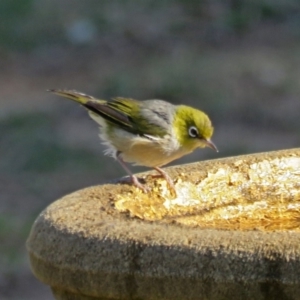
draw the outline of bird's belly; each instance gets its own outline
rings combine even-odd
[[[186,154],[181,152],[177,151],[170,153],[165,153],[161,147],[157,147],[157,145],[150,145],[152,146],[141,144],[136,144],[126,151],[122,151],[122,157],[124,161],[132,163],[139,165],[150,167],[157,167],[165,165],[174,160]]]
[[[131,137],[127,134],[123,132],[123,136],[119,135],[117,139],[115,134],[112,140],[112,144],[121,154],[122,159],[126,162],[149,167],[157,167],[165,165],[174,160],[190,152],[183,149],[183,148],[170,145],[170,141],[166,138],[159,139],[156,141],[142,137],[132,135]]]

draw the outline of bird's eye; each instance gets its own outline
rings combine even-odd
[[[189,127],[189,131],[188,129],[189,135],[190,137],[194,138],[198,137],[198,129],[194,126]]]

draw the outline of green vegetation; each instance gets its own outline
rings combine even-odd
[[[81,170],[95,170],[99,159],[96,159],[96,155],[85,149],[80,149],[67,147],[59,142],[58,131],[55,120],[52,116],[41,113],[34,113],[32,114],[18,115],[10,117],[0,123],[0,131],[3,132],[0,141],[1,149],[10,149],[10,151],[4,151],[0,163],[0,168],[7,173],[24,172],[47,173],[62,170],[65,168]]]
[[[177,33],[189,35],[189,31],[192,25],[201,26],[206,32],[204,37],[208,43],[220,42],[229,35],[235,35],[240,36],[250,30],[259,26],[270,23],[280,23],[288,26],[299,34],[299,22],[300,10],[297,1],[292,0],[282,1],[272,1],[268,0],[260,1],[235,0],[227,1],[217,0],[212,2],[191,0],[169,0],[159,1],[151,0],[140,2],[135,0],[123,1],[119,0],[98,2],[94,0],[88,0],[84,2],[77,0],[67,0],[62,3],[44,0],[39,2],[31,0],[2,0],[0,4],[0,18],[2,26],[0,28],[0,44],[8,50],[32,50],[36,47],[53,43],[66,43],[70,42],[69,32],[76,23],[85,20],[93,26],[98,34],[110,35],[121,34],[128,38],[142,38],[136,36],[137,21],[142,30],[146,29],[145,34],[154,32],[147,32],[147,20],[157,19],[157,24],[151,24],[152,27],[156,25],[160,27],[153,30],[160,31],[160,35],[170,35]],[[175,12],[175,18],[172,17]]]

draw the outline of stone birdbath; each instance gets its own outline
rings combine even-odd
[[[163,179],[151,177],[151,172],[140,174],[151,188],[151,192],[146,194],[131,185],[116,182],[87,188],[68,195],[51,204],[41,213],[33,225],[27,244],[32,270],[36,277],[52,289],[55,299],[65,300],[128,299],[150,300],[159,299],[169,300],[224,299],[300,299],[300,148],[193,163],[167,168],[167,172],[174,178],[177,195],[171,193]]]

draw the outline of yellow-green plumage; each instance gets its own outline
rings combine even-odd
[[[178,106],[174,120],[173,127],[180,144],[185,148],[190,150],[190,152],[194,151],[197,147],[201,148],[207,146],[206,141],[209,140],[213,133],[213,128],[210,120],[207,115],[203,112],[188,106],[181,105]],[[203,140],[190,138],[189,136],[188,127],[195,126],[198,130]]]
[[[135,185],[144,188],[126,166],[123,161],[154,168],[160,172],[167,180],[170,185],[174,188],[172,181],[164,171],[158,168],[193,151],[199,147],[201,148],[207,146],[216,149],[214,145],[210,140],[213,133],[213,128],[208,117],[204,112],[188,106],[180,105],[176,106],[162,100],[150,100],[142,101],[126,98],[116,98],[111,101],[102,100],[98,100],[93,97],[75,91],[63,90],[50,90],[56,94],[71,99],[81,104],[88,110],[90,115],[101,127],[100,137],[108,148],[106,153],[116,158],[130,175]]]

